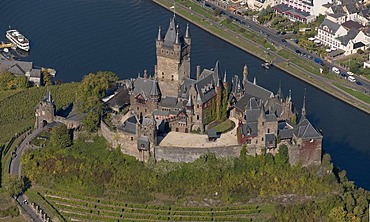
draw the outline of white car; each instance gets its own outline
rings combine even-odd
[[[346,73],[350,76],[353,76],[354,74],[354,73],[349,71]]]
[[[340,74],[340,70],[336,67],[332,67],[332,71],[338,75]]]
[[[348,76],[348,78],[347,79],[351,82],[356,82],[356,78],[352,76]]]

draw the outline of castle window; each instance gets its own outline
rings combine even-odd
[[[171,79],[173,82],[174,79],[174,75],[171,75]]]
[[[263,136],[261,139],[262,143],[264,140]]]
[[[147,109],[145,109],[145,112],[147,112]]]
[[[167,56],[169,53],[169,51],[167,49],[166,52]]]
[[[197,104],[197,108],[199,108],[199,104]]]
[[[139,107],[137,107],[137,110],[139,110]]]
[[[132,140],[130,141],[133,141],[133,137],[129,138]]]
[[[197,120],[199,120],[199,115],[197,115]]]
[[[270,129],[268,127],[267,133],[270,133]]]
[[[161,52],[162,53],[165,51],[162,49]]]
[[[264,126],[264,122],[262,122],[262,126]]]

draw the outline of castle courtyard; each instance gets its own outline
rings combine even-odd
[[[234,118],[229,118],[235,123],[235,127],[231,131],[221,134],[220,138],[215,141],[208,141],[208,136],[205,134],[186,133],[178,132],[174,132],[172,131],[168,133],[164,139],[160,142],[159,146],[166,147],[182,147],[201,148],[218,147],[238,145],[237,139],[236,137],[238,121]]]

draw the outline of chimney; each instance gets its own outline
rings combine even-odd
[[[148,78],[147,71],[145,68],[144,73],[144,79],[147,79]]]
[[[198,65],[196,67],[196,79],[199,80],[200,73],[201,69],[201,67],[202,66]]]

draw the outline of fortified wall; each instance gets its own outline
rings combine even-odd
[[[140,160],[142,160],[143,156],[142,155],[137,148],[137,138],[135,134],[131,134],[123,132],[124,131],[111,130],[109,126],[103,121],[101,121],[100,133],[108,142],[111,146],[115,148],[120,146],[121,151],[125,154],[133,156]]]
[[[179,147],[157,146],[155,148],[155,160],[167,160],[171,162],[193,162],[201,156],[210,152],[215,154],[217,158],[224,157],[239,157],[242,146],[234,145],[235,146],[217,147],[213,147],[207,148],[201,147],[197,148],[191,147]]]
[[[315,140],[309,141],[305,140],[307,141],[299,141],[302,143],[299,145],[291,145],[288,150],[289,152],[289,162],[291,165],[295,165],[299,163],[301,163],[304,167],[312,165],[320,165],[321,163],[321,159],[322,151],[321,147],[322,145],[322,141],[320,140]]]

